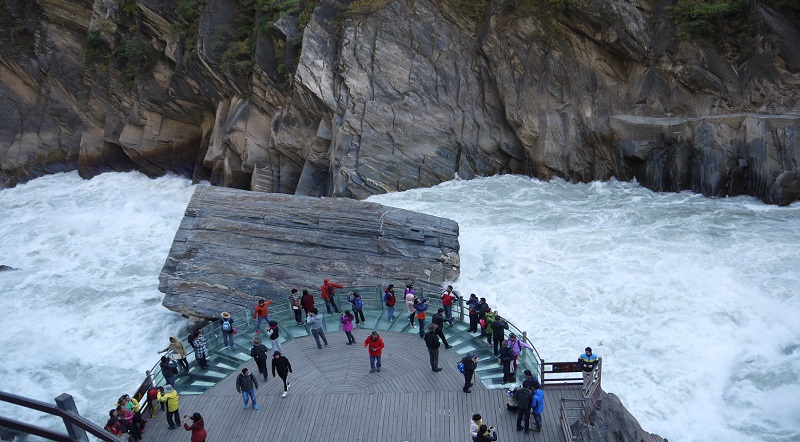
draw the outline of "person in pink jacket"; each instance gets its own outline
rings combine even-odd
[[[342,315],[341,313],[340,321],[342,329],[345,333],[348,340],[347,345],[353,345],[356,341],[352,333],[353,327],[354,329],[353,323],[354,315],[347,309]]]

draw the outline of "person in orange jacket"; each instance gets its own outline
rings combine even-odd
[[[333,309],[336,313],[340,313],[340,309],[335,302],[335,288],[343,288],[343,285],[334,283],[326,278],[321,288],[321,296],[325,302],[327,311],[330,315]]]
[[[368,348],[371,368],[370,373],[376,372],[380,372],[381,366],[381,358],[382,350],[384,347],[384,343],[377,331],[373,331],[369,337],[368,336],[364,342],[364,346]]]
[[[260,324],[264,321],[269,323],[268,313],[268,306],[274,301],[270,300],[259,299],[258,304],[254,310],[253,319],[257,319],[256,334],[260,334]]]

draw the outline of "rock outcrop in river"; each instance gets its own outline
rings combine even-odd
[[[439,293],[443,282],[455,280],[460,273],[458,227],[455,221],[362,201],[262,193],[199,185],[189,203],[160,276],[159,290],[165,293],[163,306],[193,318],[217,318],[221,311],[239,311],[254,307],[258,298],[273,299],[277,302],[287,302],[290,289],[317,291],[325,278],[349,287],[372,286],[394,283],[401,294],[404,283],[412,282],[416,288]]]
[[[298,9],[279,10],[297,2],[237,0],[41,0],[22,2],[6,0],[0,6],[0,182],[7,187],[47,173],[77,169],[86,178],[108,170],[138,169],[152,176],[172,172],[209,180],[215,185],[301,195],[364,198],[373,194],[434,185],[445,180],[508,173],[577,181],[633,179],[652,189],[667,191],[689,189],[711,196],[750,194],[770,203],[789,204],[800,195],[798,134],[800,102],[800,33],[794,23],[761,1],[747,4],[748,32],[709,39],[682,37],[669,0],[569,0],[541,2],[518,0],[409,0],[303,1]]]

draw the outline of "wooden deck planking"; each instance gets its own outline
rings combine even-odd
[[[242,396],[235,391],[236,371],[203,394],[194,396],[181,396],[180,405],[181,414],[202,413],[205,419],[209,441],[249,441],[264,437],[286,441],[398,441],[402,442],[469,441],[468,429],[471,415],[476,412],[484,416],[484,421],[497,428],[499,439],[505,441],[534,440],[548,442],[563,441],[558,416],[561,397],[579,397],[577,387],[545,387],[546,403],[542,433],[515,432],[516,414],[505,410],[506,389],[487,389],[477,376],[471,394],[462,393],[463,376],[454,369],[461,356],[443,348],[440,352],[441,373],[431,372],[426,347],[416,334],[399,332],[380,332],[386,343],[381,373],[369,373],[369,359],[363,341],[371,330],[356,329],[356,345],[347,346],[343,332],[327,332],[329,346],[318,350],[312,336],[295,339],[283,344],[283,352],[292,364],[293,370],[288,379],[291,385],[287,398],[281,398],[282,381],[271,376],[267,382],[263,382],[253,360],[243,364],[258,376],[260,387],[257,392],[260,410],[243,410]],[[186,441],[189,433],[182,429],[167,431],[163,409],[148,425],[145,440],[149,442]]]

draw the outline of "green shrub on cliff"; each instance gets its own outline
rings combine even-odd
[[[83,61],[84,68],[97,72],[107,72],[110,58],[112,53],[110,44],[103,36],[99,30],[93,30],[88,33],[83,45],[84,60]]]
[[[159,56],[153,47],[140,36],[136,35],[130,39],[121,41],[117,46],[114,52],[114,59],[116,64],[120,71],[121,77],[123,82],[128,85],[133,85],[135,81],[151,73],[154,64],[153,60]]]
[[[726,34],[737,34],[743,31],[748,22],[749,0],[678,0],[672,8],[673,17],[680,32],[685,36],[716,37]]]

